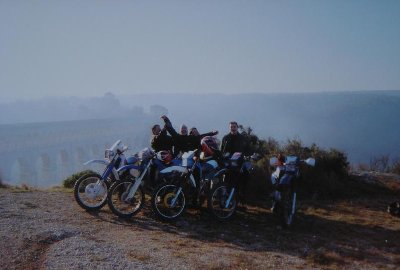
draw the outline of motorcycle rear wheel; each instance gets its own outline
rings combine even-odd
[[[135,193],[131,199],[127,200],[126,198],[129,192],[130,187],[135,184],[135,180],[128,179],[130,180],[123,180],[115,182],[110,188],[108,196],[108,205],[112,212],[118,216],[122,218],[126,218],[127,219],[132,217],[138,213],[142,208],[144,204],[145,198],[145,194],[142,187],[139,185]]]
[[[226,201],[228,200],[231,190],[225,183],[221,182],[214,186],[209,194],[208,203],[208,209],[217,220],[221,221],[225,221],[231,219],[235,215],[237,207],[237,193],[236,189],[227,208],[226,205]]]

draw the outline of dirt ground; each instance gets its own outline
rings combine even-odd
[[[296,225],[292,230],[282,229],[269,210],[267,203],[241,209],[233,221],[227,223],[216,222],[205,210],[188,209],[187,213],[177,221],[172,223],[165,223],[155,219],[148,202],[144,209],[136,216],[129,220],[124,220],[114,216],[106,206],[97,213],[89,213],[80,208],[74,200],[72,192],[63,190],[29,191],[8,188],[0,190],[0,269],[400,269],[400,218],[389,215],[386,211],[387,204],[396,198],[386,197],[329,202],[301,202]]]

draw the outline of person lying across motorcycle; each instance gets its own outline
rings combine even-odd
[[[173,127],[171,122],[168,118],[168,117],[164,115],[160,117],[163,119],[165,123],[165,127],[167,130],[169,134],[171,134],[173,140],[174,150],[174,155],[176,156],[186,152],[200,148],[200,143],[201,139],[207,136],[213,136],[218,134],[218,131],[214,131],[207,133],[203,134],[199,134],[197,130],[195,131],[192,130],[192,134],[186,135],[182,135],[177,133],[175,129]]]

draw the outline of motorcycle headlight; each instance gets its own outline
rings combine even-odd
[[[136,169],[131,169],[130,172],[130,174],[136,178],[140,176],[140,171]]]
[[[105,158],[110,159],[114,156],[114,152],[111,150],[105,150]]]

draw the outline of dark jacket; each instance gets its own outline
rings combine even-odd
[[[200,143],[202,138],[215,135],[215,132],[211,132],[203,134],[197,136],[193,135],[182,135],[176,132],[176,131],[172,126],[172,124],[168,118],[163,119],[165,123],[165,127],[171,136],[172,136],[174,148],[174,154],[175,156],[182,152],[182,153],[197,149],[201,147]]]
[[[172,153],[173,142],[172,137],[167,134],[167,130],[165,128],[157,135],[153,135],[153,137],[151,141],[151,146],[154,150],[156,152],[163,150],[167,150],[171,152]]]
[[[232,154],[236,152],[239,152],[247,154],[246,143],[245,137],[239,133],[235,135],[234,135],[230,133],[223,137],[221,146],[221,150],[223,154],[228,153]]]

